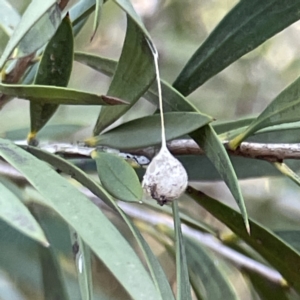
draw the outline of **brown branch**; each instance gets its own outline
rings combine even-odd
[[[259,159],[271,162],[281,162],[285,159],[300,159],[300,144],[280,144],[254,143],[244,142],[235,150],[229,149],[227,140],[223,145],[230,155],[250,158]],[[197,145],[197,143],[190,139],[182,139],[180,140],[175,140],[168,143],[168,147],[170,151],[173,155],[203,155],[204,151]],[[142,149],[138,149],[126,150],[130,153],[136,155],[143,155],[148,157],[152,157],[156,150],[152,147]]]
[[[286,159],[300,159],[300,143],[286,144],[280,144],[254,143],[244,142],[235,150],[229,149],[227,141],[222,144],[231,156],[236,156],[264,160],[270,162],[281,162]],[[67,157],[89,157],[91,153],[95,148],[88,147],[83,144],[53,143],[46,144],[41,144],[40,148],[55,154],[61,154]],[[178,140],[175,140],[168,143],[168,147],[171,153],[178,156],[183,155],[204,155],[204,151],[191,139],[182,139]],[[142,156],[140,160],[145,162],[141,164],[147,164],[147,158],[150,160],[157,152],[158,148],[152,147],[137,149],[129,149],[122,151],[106,147],[102,147],[104,151],[119,153],[119,155],[126,158],[126,156],[131,155],[137,156],[137,160],[139,160],[138,156]],[[17,142],[17,144],[22,145],[26,144],[26,140],[22,142]],[[142,157],[146,157],[144,161]]]

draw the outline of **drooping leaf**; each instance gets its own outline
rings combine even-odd
[[[39,103],[63,104],[66,105],[113,105],[128,104],[127,102],[120,99],[95,94],[67,88],[50,86],[34,85],[36,86],[18,85],[6,84],[0,83],[0,92],[9,95],[26,99]]]
[[[300,7],[300,0],[289,0],[285,1],[277,0],[267,0],[265,1],[256,0],[252,1],[239,1],[237,5],[227,14],[205,41],[196,51],[185,66],[175,81],[173,86],[184,95],[188,95],[213,76],[224,69],[239,58],[257,47],[271,37],[284,29],[299,19],[298,11]]]
[[[214,260],[205,249],[195,242],[189,239],[185,239],[186,243],[186,249],[189,269],[190,273],[192,273],[199,279],[202,284],[198,288],[200,289],[201,295],[205,295],[203,299],[225,300],[223,299],[234,300],[238,300],[237,296],[233,288],[231,283],[219,267]]]
[[[210,125],[207,125],[191,134],[191,136],[197,143],[205,152],[207,156],[214,165],[218,171],[222,178],[229,188],[238,205],[243,217],[246,228],[249,233],[250,231],[247,212],[244,201],[238,181],[236,174],[233,168],[232,164],[226,151],[223,145],[219,139],[217,135],[213,129]]]
[[[9,1],[5,0],[0,0],[0,26],[6,33],[9,37],[11,35],[14,29],[20,21],[21,18],[19,14],[15,8],[11,5]]]
[[[71,23],[68,14],[63,20],[56,32],[47,45],[45,49],[41,60],[39,66],[34,83],[37,85],[49,85],[65,87],[68,84],[72,69],[73,59],[74,43]],[[48,121],[53,115],[59,106],[55,104],[42,104],[31,102],[30,105],[31,129],[30,137],[33,137]]]
[[[249,126],[246,130],[230,141],[229,146],[233,149],[237,148],[238,145],[249,136],[258,130],[263,128],[280,124],[285,123],[295,122],[300,120],[299,112],[300,110],[300,78],[299,78],[281,92],[267,107]]]
[[[90,145],[103,145],[120,149],[129,149],[146,147],[152,145],[156,145],[161,143],[161,130],[160,115],[152,115],[133,120],[123,124],[103,134],[96,137],[89,138],[86,143]],[[164,114],[166,134],[166,141],[171,140],[193,131],[209,123],[213,119],[208,116],[192,112],[171,112]]]
[[[83,300],[88,300],[93,299],[93,286],[92,275],[91,256],[91,252],[88,246],[84,242],[74,229],[70,227],[70,234],[72,246],[73,254],[75,261],[76,266],[77,274],[81,296]]]
[[[140,182],[135,172],[131,166],[122,158],[114,154],[107,153],[101,152],[96,152],[93,156],[96,162],[97,166],[98,175],[101,182],[105,189],[112,195],[116,198],[124,201],[131,202],[136,202],[141,200],[143,192]]]
[[[140,299],[144,298],[154,300],[158,299],[158,294],[151,280],[142,263],[127,242],[119,232],[95,205],[91,202],[65,179],[58,174],[47,164],[39,160],[30,154],[21,149],[9,141],[0,138],[0,155],[25,176],[28,180],[39,192],[43,196],[45,203],[61,215],[68,224],[73,227],[92,250],[106,265],[133,298]],[[139,288],[143,285],[143,289]]]
[[[94,130],[94,135],[98,135],[101,131],[114,122],[127,111],[143,95],[155,78],[154,59],[147,39],[144,34],[136,24],[127,16],[127,28],[126,35],[120,59],[118,63],[117,68],[109,88],[107,95],[110,96],[124,99],[130,103],[128,106],[102,109],[98,118]]]
[[[178,202],[175,199],[172,204],[173,215],[174,225],[175,238],[176,258],[176,266],[177,300],[187,300],[192,299],[188,268],[187,264],[187,260],[185,246],[185,241],[184,241],[181,229],[181,224],[179,214]]]
[[[241,214],[216,200],[211,198],[199,191],[191,187],[188,187],[187,194],[195,200],[195,201],[228,227],[270,263],[275,269],[279,271],[292,287],[294,287],[299,293],[300,289],[300,276],[299,272],[300,264],[300,254],[292,248],[281,239],[269,230],[256,222],[252,220],[249,220],[251,231],[251,235],[248,234],[244,228]]]
[[[20,22],[14,31],[0,59],[0,70],[2,69],[5,63],[15,48],[19,45],[18,50],[21,57],[32,53],[45,44],[52,36],[55,32],[61,21],[61,14],[56,0],[47,0],[41,1],[37,0],[33,0],[27,8]]]
[[[6,222],[11,226],[17,230],[35,240],[45,246],[48,246],[49,244],[42,229],[38,223],[24,204],[20,198],[21,197],[21,193],[15,185],[4,178],[0,177],[0,208],[0,218]]]
[[[165,273],[156,257],[153,253],[150,247],[134,224],[126,214],[122,210],[104,188],[93,180],[85,173],[80,169],[68,161],[65,160],[60,157],[46,152],[34,147],[29,147],[28,150],[37,157],[49,163],[65,173],[70,175],[78,181],[106,203],[110,207],[118,212],[133,234],[144,255],[148,267],[158,292],[161,300],[174,300],[174,297]]]

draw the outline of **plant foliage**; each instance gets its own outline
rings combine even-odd
[[[250,202],[244,200],[240,179],[283,175],[300,185],[298,173],[300,153],[299,146],[293,153],[295,160],[285,161],[285,153],[255,156],[244,140],[253,143],[284,143],[299,142],[300,101],[300,78],[289,84],[258,115],[217,123],[213,114],[199,108],[189,95],[236,61],[300,19],[300,1],[292,0],[239,1],[222,19],[184,65],[173,83],[160,79],[156,72],[154,56],[157,48],[144,22],[130,0],[31,1],[21,15],[9,0],[0,0],[0,29],[6,43],[0,42],[0,106],[3,120],[11,119],[0,127],[0,299],[77,299],[196,300],[275,299],[300,299],[300,274],[299,230],[275,224],[276,229],[256,221]],[[162,208],[142,192],[141,181],[147,167],[161,143],[159,96],[156,80],[161,84],[167,142],[179,142],[179,147],[170,148],[185,167],[191,184],[181,198]],[[120,11],[124,17],[122,30],[125,36],[119,59],[82,51],[77,41],[83,32],[94,43],[106,43],[99,36],[108,30],[105,22],[100,22],[106,14],[119,26]],[[200,191],[197,184],[217,180],[224,182],[237,206],[238,211],[225,204],[221,195],[217,201]],[[16,98],[29,101],[30,125],[17,129],[25,114],[23,107],[21,116],[6,110]],[[95,91],[86,91],[75,79],[78,67],[86,66],[79,79],[86,83],[91,76],[96,78]],[[166,6],[166,10],[186,9],[190,4],[175,2]],[[185,29],[184,37],[179,35],[180,44],[193,39]],[[63,123],[50,124],[62,110]],[[138,111],[140,103],[146,104],[141,117]],[[74,106],[80,106],[80,116],[73,113]],[[246,154],[243,149],[246,144],[250,149]],[[107,93],[103,90],[108,77]],[[79,142],[73,144],[75,133]],[[8,23],[5,13],[12,17]],[[171,50],[181,52],[178,46]]]

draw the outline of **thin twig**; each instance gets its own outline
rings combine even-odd
[[[224,146],[230,155],[264,160],[270,162],[281,162],[286,159],[300,159],[300,143],[282,144],[252,143],[244,142],[235,150],[229,149],[227,142],[223,142]],[[57,154],[61,154],[67,157],[83,157],[90,156],[91,152],[96,148],[85,147],[84,144],[56,143],[48,143],[46,144],[41,144],[39,148]],[[182,139],[178,140],[173,140],[167,144],[168,148],[173,155],[204,155],[204,151],[191,139]],[[118,152],[120,155],[128,153],[133,155],[144,156],[150,159],[157,153],[157,147],[151,147],[139,149],[128,149],[123,152],[118,150],[105,147],[101,147],[106,151]],[[15,143],[21,145],[25,145],[26,141],[20,141]]]

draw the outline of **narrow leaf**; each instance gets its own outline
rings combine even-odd
[[[293,299],[295,298],[290,298],[288,295],[291,291],[288,287],[280,285],[276,283],[268,281],[266,279],[255,272],[248,270],[244,269],[243,274],[247,276],[251,282],[255,290],[259,296],[261,300],[288,300]]]
[[[277,170],[279,170],[281,173],[289,178],[298,185],[300,186],[300,176],[298,175],[290,168],[284,163],[278,162],[273,163],[273,164]]]
[[[0,91],[4,94],[22,98],[39,103],[63,104],[66,105],[113,105],[128,104],[127,102],[120,99],[114,98],[108,98],[104,96],[81,91],[67,88],[50,86],[34,85],[36,86],[18,85],[6,84],[0,83]]]
[[[136,202],[141,200],[143,192],[140,182],[133,168],[122,158],[114,154],[107,153],[101,152],[96,152],[93,156],[96,162],[97,166],[98,175],[101,182],[105,189],[112,195],[116,198],[124,201],[131,202]]]
[[[230,141],[229,146],[233,149],[237,148],[240,143],[249,136],[258,130],[263,128],[280,124],[285,123],[295,122],[300,120],[299,114],[300,108],[300,78],[299,78],[281,92],[267,107],[249,126],[246,130]]]
[[[298,251],[300,254],[300,231],[298,230],[282,230],[278,231],[275,231],[276,236],[277,235],[282,239],[288,244]]]
[[[250,229],[249,225],[247,212],[244,201],[238,181],[236,174],[233,168],[232,164],[226,151],[223,145],[219,139],[217,135],[213,129],[209,124],[201,128],[190,135],[205,152],[207,156],[214,165],[218,171],[222,178],[229,188],[238,205],[243,217],[246,228],[248,233],[250,233]]]
[[[91,252],[89,248],[77,233],[77,232],[70,228],[70,233],[73,252],[74,257],[76,266],[79,285],[81,296],[83,300],[93,300],[93,286],[92,275],[91,256]]]
[[[169,84],[163,80],[161,80],[161,84],[163,101],[164,111],[192,111],[192,112],[196,111],[200,114],[202,113],[186,98],[185,98]],[[80,52],[75,52],[74,59],[79,62],[88,66],[108,76],[113,76],[117,66],[117,61],[107,58],[86,53]],[[158,98],[157,83],[155,82],[150,86],[149,90],[145,92],[144,98],[153,104],[158,106]]]
[[[230,131],[245,127],[246,126],[250,125],[252,122],[252,121],[256,119],[255,117],[245,117],[247,118],[238,119],[238,120],[218,122],[218,121],[213,123],[212,125],[217,134],[219,134],[219,135],[227,132]]]
[[[210,125],[206,125],[189,135],[199,144],[199,145],[205,152],[207,156],[215,167],[227,185],[240,208],[244,218],[247,230],[249,231],[249,226],[247,220],[247,214],[244,201],[236,175],[229,157],[217,135]],[[166,83],[162,82],[162,89],[164,105],[166,111],[174,110],[172,111],[191,112],[196,112],[199,116],[203,116],[188,100],[173,88]],[[157,105],[158,101],[158,97],[156,88],[153,85],[150,92],[145,95],[146,98]],[[101,135],[100,137],[88,141],[89,144],[97,143],[98,138],[101,139]],[[168,130],[167,119],[166,122],[166,135],[168,140]],[[131,135],[131,138],[138,139],[136,138],[142,135]],[[139,126],[138,124],[134,130],[138,130]],[[176,126],[177,133],[179,129],[178,126]],[[127,142],[123,139],[123,145]],[[106,134],[112,133],[112,130]]]
[[[152,53],[146,38],[144,34],[136,24],[127,16],[127,28],[126,35],[120,59],[118,63],[117,68],[109,88],[107,95],[110,96],[124,99],[130,103],[128,106],[111,108],[102,108],[94,129],[94,135],[98,135],[101,131],[114,122],[128,110],[145,92],[153,81],[155,77],[154,61]]]
[[[95,14],[94,19],[93,30],[92,35],[90,40],[92,41],[96,33],[97,29],[98,28],[101,15],[102,8],[103,4],[103,0],[96,0]]]
[[[285,1],[279,0],[268,0],[264,1],[256,0],[251,1],[240,1],[223,19],[200,47],[195,52],[174,82],[174,87],[184,95],[188,95],[213,76],[221,71],[242,56],[254,49],[274,35],[281,31],[299,19],[300,0],[289,0]]]
[[[156,145],[161,143],[161,130],[160,115],[152,115],[133,120],[123,124],[101,135],[86,140],[86,143],[90,145],[104,145],[119,149],[128,149],[144,147],[152,145]],[[208,116],[192,112],[172,112],[164,114],[166,134],[166,140],[172,140],[195,130],[209,123],[213,119]]]
[[[141,19],[134,9],[130,0],[114,0],[115,3],[123,9],[126,13],[135,23],[147,38],[151,41],[151,40],[150,36]]]
[[[73,227],[92,250],[106,265],[128,292],[133,299],[158,299],[158,295],[152,281],[139,258],[120,233],[95,205],[92,203],[65,179],[58,174],[47,164],[38,160],[38,159],[18,147],[9,141],[0,138],[0,155],[9,163],[24,175],[28,180],[40,193],[44,198],[45,203],[61,215],[68,224]],[[143,285],[143,289],[139,288]]]
[[[115,200],[108,193],[103,187],[94,181],[85,173],[80,169],[62,158],[33,147],[29,147],[28,150],[37,157],[49,163],[65,173],[70,175],[101,199],[110,207],[118,212],[133,234],[136,239],[138,244],[142,251],[153,280],[155,284],[161,300],[174,300],[173,294],[166,276],[159,262],[149,246],[139,231],[130,219],[120,208]]]
[[[204,155],[181,155],[177,157],[183,165],[187,171],[190,181],[199,181],[203,180],[208,181],[218,181],[223,180],[221,176],[209,159]],[[233,156],[230,159],[238,178],[238,179],[242,179],[257,178],[269,176],[282,176],[282,174],[268,162],[261,160],[256,159]],[[286,163],[294,169],[300,168],[300,160],[290,160]]]
[[[22,193],[20,191],[18,196],[14,191],[18,191],[17,186],[1,177],[0,178],[0,214],[0,218],[6,222],[17,230],[35,240],[45,246],[50,246],[46,238],[42,229],[20,198]]]
[[[254,249],[271,264],[274,268],[278,270],[291,286],[295,288],[300,293],[300,276],[299,272],[300,266],[300,254],[269,230],[251,219],[249,221],[251,229],[251,236],[246,232],[243,225],[243,217],[236,211],[214,199],[211,198],[201,192],[189,187],[187,191],[187,194],[214,216],[228,227]]]
[[[44,248],[40,246],[39,249],[39,254],[41,266],[44,294],[45,299],[54,300],[58,299],[63,300],[69,300],[65,289],[63,277],[61,271],[58,260],[58,254],[52,247]]]
[[[68,84],[72,69],[74,43],[71,23],[68,14],[63,20],[56,32],[47,45],[42,57],[35,80],[35,85],[51,85],[64,87]],[[44,126],[53,115],[59,106],[55,104],[42,104],[31,102],[30,105],[31,127],[31,132],[30,136],[35,136],[38,131]]]
[[[177,289],[177,300],[187,300],[192,299],[191,292],[187,262],[185,246],[185,242],[183,238],[181,228],[181,224],[179,214],[178,202],[175,200],[172,204],[173,215],[174,225],[175,236],[176,258],[176,267]]]
[[[97,71],[102,73],[110,77],[113,76],[114,73],[117,67],[118,61],[107,58],[83,52],[75,52],[74,55],[74,60],[81,63],[86,65]]]
[[[0,59],[0,70],[2,69],[6,61],[14,50],[24,37],[27,39],[26,44],[28,48],[26,52],[23,45],[22,49],[23,55],[29,54],[33,52],[43,45],[46,41],[50,39],[55,32],[59,24],[55,21],[59,18],[60,23],[60,11],[56,0],[47,0],[41,1],[37,0],[33,0],[29,5],[24,13],[20,22],[14,31]],[[36,35],[34,36],[30,31],[43,17],[52,24],[50,25],[47,31],[47,35],[44,36],[40,34],[38,35],[38,39]],[[50,19],[50,17],[53,18],[54,23],[51,23]],[[29,39],[32,44],[34,45],[29,45]],[[32,40],[33,36],[35,40]]]
[[[201,295],[205,295],[204,299],[208,299],[221,300],[225,299],[236,300],[238,299],[236,294],[233,288],[231,283],[214,260],[205,249],[198,244],[194,241],[186,239],[186,249],[190,273],[193,273],[199,279],[202,284],[197,288],[200,288]]]

